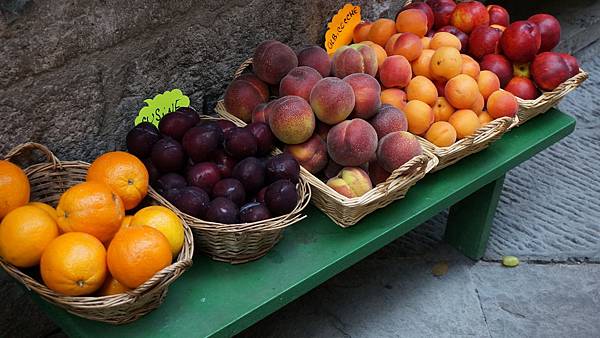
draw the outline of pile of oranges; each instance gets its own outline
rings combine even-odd
[[[63,193],[56,208],[42,202],[30,202],[30,185],[26,175],[18,166],[7,161],[0,161],[0,256],[5,261],[19,268],[33,268],[39,265],[42,280],[48,288],[67,296],[97,295],[101,296],[122,293],[139,286],[170,264],[182,248],[184,240],[183,224],[176,214],[163,206],[149,206],[141,209],[134,214],[127,216],[125,211],[137,208],[148,192],[148,173],[142,162],[134,156],[124,152],[111,152],[98,157],[89,168],[85,182],[74,185]]]

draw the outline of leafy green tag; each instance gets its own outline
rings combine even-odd
[[[188,97],[179,89],[174,89],[157,95],[153,98],[144,100],[147,105],[142,108],[135,119],[134,125],[137,125],[143,122],[149,122],[158,127],[159,122],[162,117],[167,114],[175,111],[181,107],[189,107],[190,103],[189,97]]]

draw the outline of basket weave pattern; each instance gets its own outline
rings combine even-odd
[[[35,292],[47,301],[62,308],[75,315],[89,319],[114,324],[122,324],[131,322],[155,309],[161,304],[167,293],[169,285],[192,265],[192,259],[194,248],[192,231],[184,220],[184,244],[175,262],[163,269],[137,288],[122,294],[107,296],[84,296],[76,297],[63,295],[53,291],[16,267],[0,258],[0,264],[5,271],[31,291]],[[85,180],[89,163],[78,161],[61,161],[45,146],[35,143],[26,143],[18,146],[11,150],[4,158],[10,160],[27,151],[39,150],[46,156],[49,162],[32,165],[24,170],[30,182],[31,188],[31,200],[39,201],[56,206],[62,193],[70,187]],[[160,205],[161,197],[150,187],[148,195],[152,202]]]

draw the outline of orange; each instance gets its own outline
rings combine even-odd
[[[40,266],[41,275],[44,282],[50,289],[63,294],[71,296],[78,296],[91,294],[101,287],[106,277],[106,250],[100,241],[95,237],[85,233],[79,232],[71,232],[62,235],[53,240],[48,246],[44,252],[41,259]]]
[[[21,168],[10,162],[5,160],[0,160],[0,219],[7,215],[10,211],[29,202],[30,190],[29,180]]]
[[[103,242],[108,241],[118,231],[125,214],[123,204],[119,196],[114,193],[108,186],[102,183],[94,182],[85,182],[76,185],[68,189],[61,197],[57,207],[58,219],[58,225],[63,232],[79,231],[91,234]]]
[[[169,242],[173,256],[176,256],[182,248],[184,240],[184,231],[182,222],[178,216],[174,212],[167,208],[162,206],[151,206],[141,209],[136,213],[131,221],[130,226],[149,226],[158,230],[166,237]]]
[[[103,154],[94,161],[88,170],[87,181],[96,181],[104,183],[110,186],[113,191],[122,199],[125,209],[129,210],[136,207],[147,194],[148,190],[149,175],[145,166],[137,157],[128,153],[120,151],[116,151]]]
[[[172,258],[171,248],[167,239],[161,232],[153,228],[146,226],[132,226],[120,230],[114,237],[109,246],[107,256],[107,264],[111,275],[126,287],[133,289],[144,283],[156,273],[169,265]]]
[[[53,218],[41,209],[33,206],[22,206],[13,210],[4,218],[0,224],[0,256],[10,263],[18,267],[31,267],[39,264],[42,254],[51,241],[58,236],[58,228],[56,223]]]
[[[98,291],[98,295],[102,296],[106,296],[120,294],[130,290],[126,287],[124,286],[113,277],[109,274],[108,274],[103,285],[102,286]]]
[[[29,202],[27,205],[33,206],[41,209],[48,213],[55,221],[56,222],[58,222],[58,216],[55,208],[54,208],[48,204],[40,202]]]

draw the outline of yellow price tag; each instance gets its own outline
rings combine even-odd
[[[137,125],[143,122],[149,122],[158,127],[158,123],[163,116],[169,113],[173,112],[182,107],[189,107],[190,103],[189,97],[188,97],[179,89],[174,89],[157,95],[153,98],[144,100],[146,104],[139,112],[135,120],[134,124]]]
[[[356,6],[351,4],[345,4],[337,13],[328,24],[328,29],[325,35],[325,50],[331,55],[340,47],[348,44],[352,41],[354,28],[361,22],[360,6]]]

